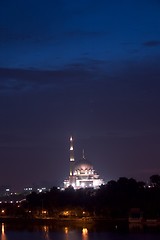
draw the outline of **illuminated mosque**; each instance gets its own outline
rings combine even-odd
[[[93,167],[89,161],[87,161],[84,155],[84,149],[83,152],[83,156],[81,160],[76,162],[74,156],[73,138],[71,136],[70,139],[70,168],[69,177],[68,179],[64,181],[64,188],[71,186],[75,189],[86,188],[90,187],[91,188],[97,188],[104,183],[103,181],[95,171]]]

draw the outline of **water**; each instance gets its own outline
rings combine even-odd
[[[26,226],[14,225],[6,223],[1,223],[1,231],[0,240],[160,240],[160,233],[159,229],[152,227],[146,230],[141,227],[143,226],[131,226],[134,228],[122,229],[117,229],[120,227],[116,226],[110,230],[105,230],[104,228],[100,228],[74,227],[57,227],[50,225],[28,225]]]

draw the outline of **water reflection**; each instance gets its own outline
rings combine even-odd
[[[71,229],[73,228],[69,229],[68,227],[64,227],[65,239],[66,240],[73,240],[77,239],[77,235],[78,236],[80,237],[79,233],[80,235],[80,233],[78,229]],[[88,229],[86,228],[81,228],[81,240],[89,240],[88,235]]]
[[[65,240],[69,240],[69,235],[68,237],[69,232],[69,228],[67,227],[65,227],[64,230],[65,236]]]
[[[5,227],[4,223],[2,223],[1,228],[1,240],[7,240],[7,238],[5,232]]]
[[[45,225],[43,226],[44,238],[47,240],[51,240],[49,236],[49,226]]]
[[[82,231],[82,240],[88,240],[88,229],[87,228],[83,228]]]
[[[160,234],[159,232],[160,228],[149,229],[149,227],[144,226],[140,224],[132,224],[123,227],[123,225],[113,225],[109,228],[105,229],[107,225],[101,226],[103,225],[91,227],[90,225],[80,225],[67,224],[66,222],[62,225],[53,223],[49,224],[46,221],[42,224],[24,224],[17,222],[13,223],[1,223],[1,227],[0,240],[13,240],[17,239],[22,240],[51,240],[92,240],[105,239],[120,240],[124,239],[129,240],[133,239],[139,240],[143,239],[150,240],[160,240]]]
[[[68,231],[69,231],[68,227],[65,227],[64,230],[65,234],[68,235]]]
[[[143,230],[143,225],[140,223],[131,223],[130,222],[129,227],[130,232],[142,232]]]

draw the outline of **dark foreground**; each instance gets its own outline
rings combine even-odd
[[[8,219],[4,222],[0,223],[1,230],[0,239],[3,240],[56,240],[112,240],[143,240],[141,239],[150,240],[160,240],[160,226],[156,225],[149,226],[141,224],[130,224],[123,222],[118,222],[114,223],[104,221],[100,221],[93,224],[90,223],[69,221],[57,221],[59,222],[51,221],[42,221],[36,220],[30,222],[26,221],[20,221],[18,220],[12,221]]]

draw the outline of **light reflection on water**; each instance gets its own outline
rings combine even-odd
[[[83,228],[82,231],[82,239],[84,240],[88,240],[88,229],[87,228]]]
[[[53,240],[51,239],[50,239],[49,234],[49,226],[45,225],[44,225],[42,229],[44,233],[44,237],[46,240]]]
[[[111,240],[109,239],[116,240],[143,240],[141,239],[150,240],[160,240],[160,231],[155,233],[150,232],[146,233],[142,228],[136,225],[132,225],[125,229],[125,231],[121,231],[118,226],[112,230],[106,229],[107,225],[103,228],[97,228],[99,227],[92,228],[89,226],[84,226],[78,227],[70,225],[66,226],[62,226],[51,224],[40,224],[26,225],[16,224],[14,225],[6,223],[1,223],[1,231],[0,240]]]
[[[64,229],[65,236],[65,240],[69,240],[76,239],[76,236],[79,234],[74,230],[69,230],[68,226],[67,228],[66,226]],[[88,235],[88,229],[86,228],[82,228],[82,234],[81,232],[82,238],[80,239],[85,240],[89,240]]]
[[[80,236],[80,232],[78,230],[69,228],[70,227],[64,227],[64,231],[65,237],[64,235],[64,240],[89,240],[86,238],[81,238]],[[83,232],[82,230],[82,234],[83,236]]]
[[[112,232],[103,230],[104,231],[93,231],[90,228],[90,230],[86,227],[76,229],[76,228],[65,227],[64,226],[63,231],[58,231],[58,236],[57,234],[56,236],[57,232],[50,231],[49,233],[48,228],[44,227],[45,234],[46,233],[47,233],[45,236],[45,240],[111,240],[109,239],[116,240],[143,240],[141,239],[150,240],[159,240],[160,238],[160,233],[156,234],[150,233],[141,232],[142,228],[137,228],[136,226],[136,230],[140,229],[139,230],[141,231],[136,231],[133,231],[133,235],[131,232],[118,232],[116,227],[116,231]],[[135,228],[133,228],[134,230],[135,230]]]
[[[68,237],[69,232],[69,228],[67,227],[65,227],[64,230],[65,236],[65,240],[69,240],[69,235]]]
[[[6,224],[2,223],[1,228],[1,240],[7,240],[7,238],[5,232],[5,225]]]

